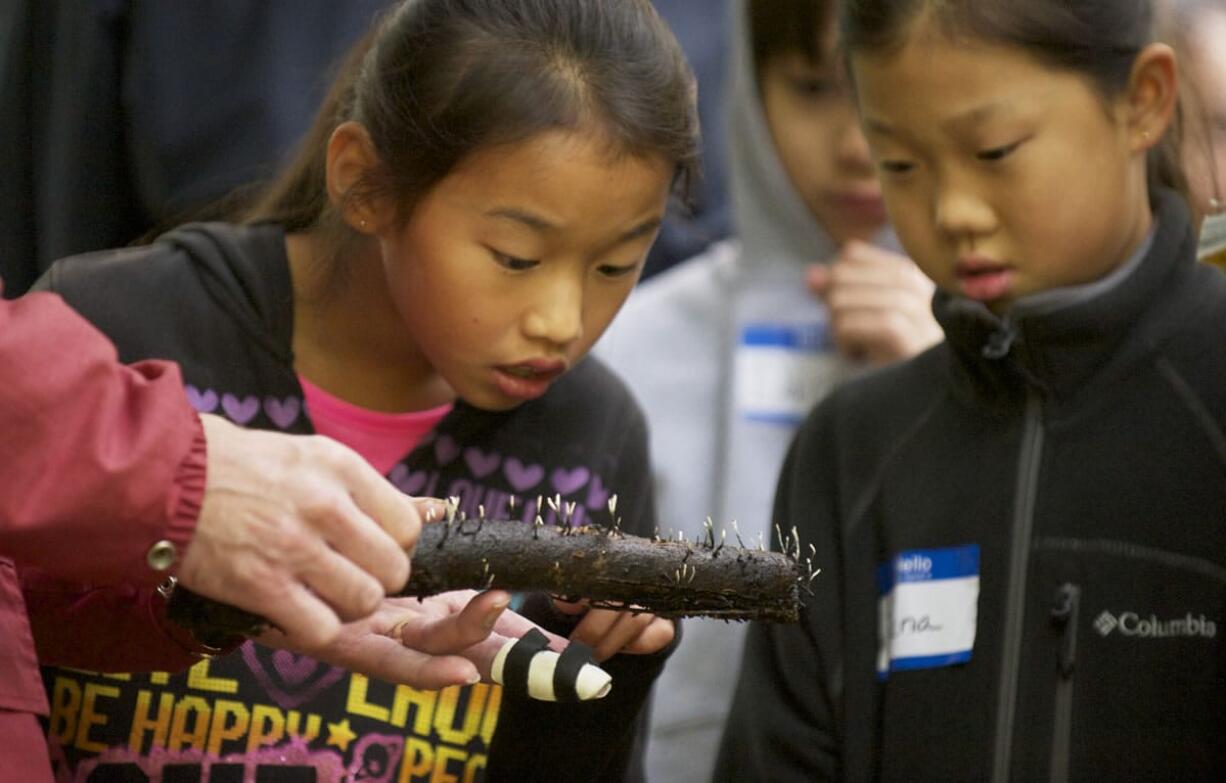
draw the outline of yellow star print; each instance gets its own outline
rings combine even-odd
[[[338,723],[328,723],[327,726],[329,736],[326,744],[336,746],[343,752],[347,752],[348,746],[357,736],[350,728],[348,718]]]

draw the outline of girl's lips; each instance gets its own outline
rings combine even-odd
[[[968,259],[959,262],[954,270],[961,293],[969,299],[984,302],[991,302],[1004,298],[1011,290],[1014,272],[1010,266],[985,259]]]
[[[566,366],[563,362],[542,360],[525,362],[520,364],[495,367],[494,382],[504,396],[527,401],[538,398],[544,394],[552,383],[565,372]]]
[[[829,198],[839,211],[852,218],[864,221],[881,222],[887,220],[887,215],[883,199],[879,192],[868,190],[849,190],[832,193]]]

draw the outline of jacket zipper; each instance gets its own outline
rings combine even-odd
[[[1056,600],[1051,612],[1051,620],[1060,631],[1060,647],[1057,660],[1057,676],[1049,780],[1053,783],[1067,783],[1069,776],[1073,681],[1076,664],[1076,651],[1079,620],[1080,586],[1065,583],[1058,588]]]
[[[1005,783],[1009,780],[1025,608],[1026,584],[1044,432],[1041,419],[1041,403],[1037,392],[1029,388],[1026,399],[1024,425],[1018,468],[1017,496],[1015,500],[1003,646],[999,680],[998,703],[992,779],[994,783]]]

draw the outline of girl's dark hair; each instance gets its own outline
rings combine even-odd
[[[828,55],[824,45],[833,22],[833,0],[749,0],[748,12],[751,46],[755,71],[759,73],[771,59],[798,51],[813,65],[822,65]]]
[[[858,51],[882,51],[903,46],[913,23],[921,19],[954,40],[975,39],[1019,48],[1051,66],[1083,75],[1109,100],[1127,88],[1133,63],[1143,48],[1155,40],[1153,0],[907,0],[844,0],[840,17],[840,38],[847,56]],[[1180,155],[1180,113],[1178,109],[1174,125],[1148,154],[1149,184],[1169,187],[1188,197],[1188,186]]]
[[[400,218],[406,221],[417,202],[471,153],[488,146],[513,143],[550,130],[591,129],[608,139],[610,154],[659,155],[675,165],[674,189],[685,199],[697,174],[699,137],[693,76],[677,43],[648,0],[404,0],[389,10],[348,56],[294,162],[265,191],[243,218],[248,222],[278,222],[289,231],[323,229],[339,245],[350,233],[330,204],[326,187],[326,148],[334,128],[354,119],[367,129],[382,164],[347,195],[347,199],[391,195],[401,207]]]

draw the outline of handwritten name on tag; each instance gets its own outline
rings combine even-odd
[[[971,658],[976,632],[979,589],[979,545],[968,545],[959,547],[901,552],[878,569],[879,610],[879,644],[877,672],[883,678],[892,672],[947,666],[968,662]]]

